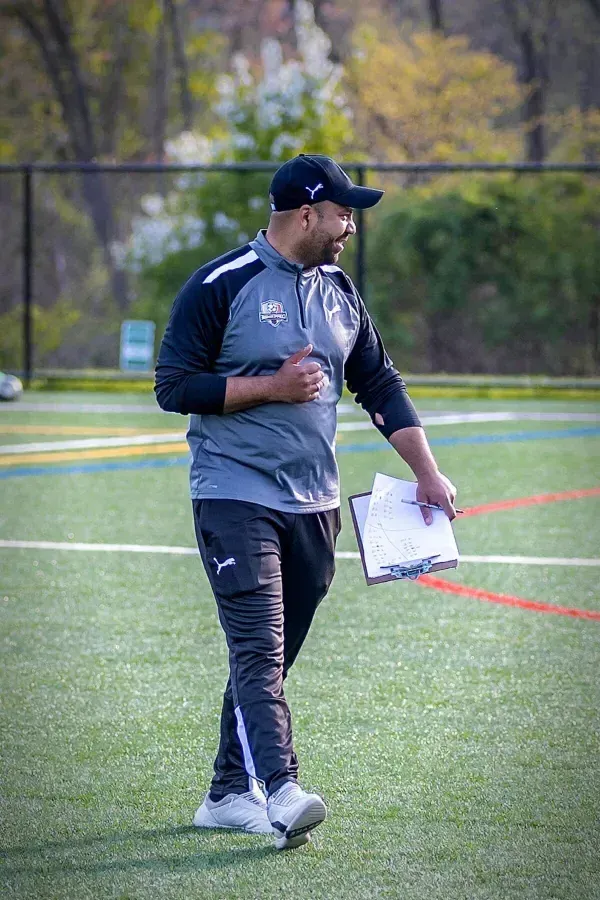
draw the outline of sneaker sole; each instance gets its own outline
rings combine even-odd
[[[319,798],[314,798],[306,801],[305,805],[299,810],[295,818],[288,824],[284,835],[276,838],[275,845],[276,850],[291,849],[304,845],[310,841],[310,832],[320,825],[326,818],[327,810],[323,801]],[[276,835],[281,833],[274,829]]]
[[[196,813],[192,821],[193,826],[197,828],[210,829],[215,829],[241,831],[246,833],[261,834],[267,834],[272,833],[272,828],[266,825],[253,828],[241,825],[233,825],[223,824],[212,817],[210,811],[203,810]]]

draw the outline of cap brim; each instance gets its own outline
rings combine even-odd
[[[370,208],[376,205],[384,194],[383,190],[373,189],[354,185],[351,189],[335,197],[332,201],[355,209],[365,209]]]

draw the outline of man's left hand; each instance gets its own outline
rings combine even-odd
[[[438,471],[438,472],[421,476],[418,480],[416,495],[416,501],[427,503],[441,507],[445,512],[450,520],[454,519],[456,515],[454,504],[456,495],[456,488],[448,478]],[[422,506],[421,511],[426,525],[430,525],[433,520],[432,510]]]

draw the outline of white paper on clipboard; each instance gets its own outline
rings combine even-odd
[[[425,525],[420,508],[410,502],[416,499],[416,483],[400,480],[377,472],[371,493],[349,498],[367,583],[376,583],[393,577],[388,571],[390,567],[413,561],[434,557],[431,567],[431,572],[458,566],[459,553],[450,521],[442,510],[432,510],[433,521],[431,525]]]

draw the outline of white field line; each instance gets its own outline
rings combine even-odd
[[[509,412],[484,412],[480,413],[472,413],[456,414],[452,413],[428,414],[419,415],[423,426],[495,422],[514,421],[516,414]],[[348,432],[368,430],[374,427],[369,419],[339,423],[337,428],[338,432]]]
[[[41,412],[90,413],[144,413],[159,414],[163,411],[156,405],[146,404],[84,403],[72,403],[66,402],[48,403],[28,401],[18,402],[0,403],[0,412],[18,412],[22,411],[31,412]]]
[[[43,550],[101,552],[147,553],[181,555],[198,555],[198,549],[190,547],[157,545],[117,544],[39,541],[0,540],[0,549],[36,549]]]
[[[536,413],[501,411],[496,412],[490,411],[488,412],[456,413],[425,413],[420,415],[421,422],[425,426],[501,422],[536,421],[571,422],[600,422],[600,414],[590,413]],[[368,430],[374,427],[369,418],[356,421],[340,422],[337,427],[338,432],[350,432]]]
[[[0,445],[0,455],[5,455],[54,451],[94,449],[184,442],[185,432],[163,433],[165,432],[132,436],[77,439],[57,441],[32,442]],[[549,413],[476,412],[460,414],[425,414],[421,416],[422,423],[427,426],[526,420],[531,421],[559,421],[600,422],[600,414],[588,413]],[[356,421],[338,423],[337,432],[350,432],[370,430],[374,427],[369,418]]]
[[[19,401],[10,403],[0,403],[0,413],[23,412],[106,413],[143,413],[157,415],[164,414],[157,404],[92,403],[66,402],[50,402]],[[489,412],[457,414],[451,413],[446,415],[461,415],[460,421],[524,421],[528,420],[547,421],[600,421],[600,414],[581,412],[547,412],[525,411]],[[362,414],[360,407],[354,403],[341,401],[337,408],[339,416]],[[421,419],[432,417],[439,418],[444,414],[422,410]],[[464,418],[468,416],[486,416],[482,419]]]
[[[364,420],[342,422],[338,422],[337,427],[337,432],[351,432],[367,430],[374,430],[374,426],[370,419],[362,419]]]
[[[600,558],[580,558],[546,557],[508,556],[490,555],[478,556],[466,555],[460,555],[460,563],[477,563],[498,564],[521,565],[539,565],[589,567],[596,567],[600,566]]]
[[[27,401],[23,402],[0,403],[0,411],[52,412],[81,413],[101,413],[148,414],[159,415],[164,413],[157,404],[141,404],[87,403],[83,404],[63,402],[59,403],[45,403]],[[343,416],[362,412],[359,406],[351,403],[341,402],[337,408],[338,414]]]
[[[0,540],[0,549],[17,549],[71,551],[102,552],[147,553],[178,555],[198,555],[198,548],[178,546],[65,542]],[[534,565],[591,567],[600,567],[600,558],[527,557],[523,556],[500,556],[496,555],[482,556],[462,555],[459,561],[463,563]],[[359,559],[359,553],[354,551],[339,551],[335,553],[337,559]]]
[[[532,421],[549,422],[600,422],[600,413],[570,413],[566,412],[546,413],[529,412],[493,411],[486,412],[454,413],[421,413],[420,418],[423,425],[447,425],[473,423]],[[363,419],[358,421],[341,423],[337,426],[339,431],[346,431],[363,430],[371,426],[371,419]],[[360,412],[357,407],[356,412]]]
[[[0,445],[0,455],[28,453],[47,451],[80,450],[89,449],[146,445],[173,443],[185,441],[185,432],[167,433],[163,433],[116,437],[77,439],[73,439],[62,441],[50,441]]]
[[[486,412],[456,413],[423,413],[420,417],[423,424],[450,424],[498,422],[507,421],[580,422],[600,422],[600,413],[572,412],[551,412],[547,413],[541,412],[513,411],[488,411]]]

